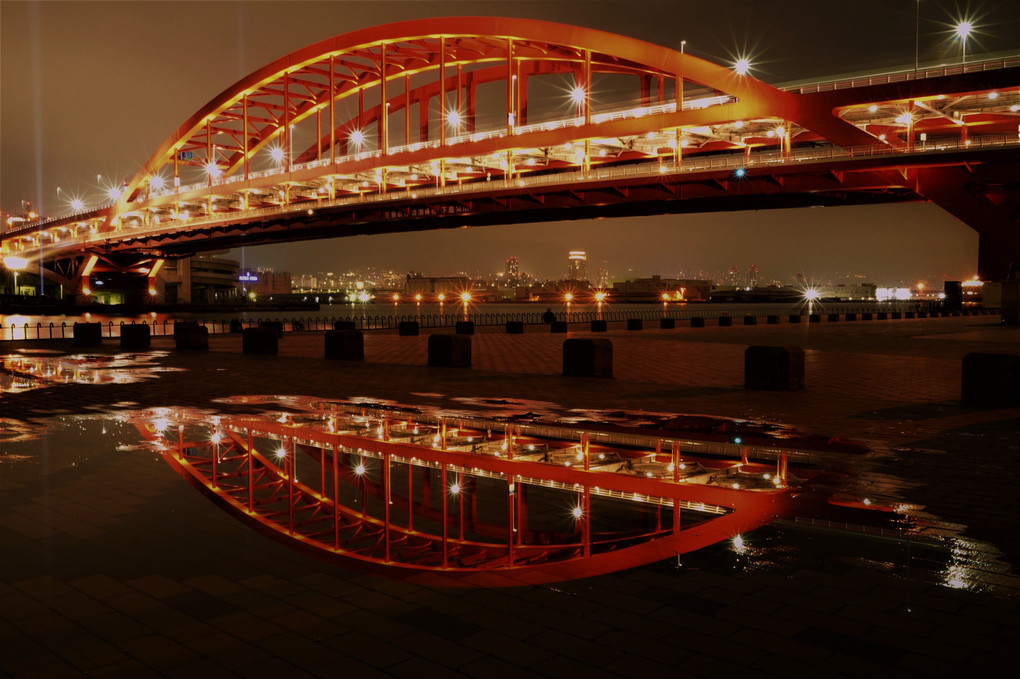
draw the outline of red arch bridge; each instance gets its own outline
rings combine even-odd
[[[627,37],[579,27],[523,19],[456,17],[402,22],[352,32],[308,46],[259,69],[217,95],[170,135],[133,178],[111,192],[112,204],[57,218],[10,224],[0,245],[9,267],[44,261],[44,275],[72,290],[88,293],[90,274],[112,271],[155,277],[164,260],[213,249],[306,239],[440,228],[627,215],[931,200],[979,232],[979,274],[986,279],[1003,278],[1020,251],[1020,129],[1020,57],[779,88],[702,59]]]

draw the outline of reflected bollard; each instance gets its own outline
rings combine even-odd
[[[364,336],[362,332],[357,330],[334,330],[325,332],[324,347],[324,355],[325,359],[339,360],[364,361]]]
[[[123,325],[120,332],[120,348],[123,350],[131,350],[148,349],[151,345],[151,331],[147,323]]]
[[[278,354],[278,338],[276,328],[267,326],[261,326],[259,327],[244,329],[242,335],[242,349],[244,354]]]
[[[745,375],[745,390],[787,390],[804,388],[804,351],[798,346],[750,346],[745,351],[744,369]]]
[[[1020,404],[1020,355],[1012,354],[974,352],[965,355],[962,362],[961,398],[962,404],[998,407],[1007,407]]]
[[[75,322],[73,328],[73,346],[81,348],[97,346],[102,345],[102,324],[97,322],[93,323],[83,323]],[[26,329],[25,337],[27,340],[28,334]]]
[[[186,325],[178,328],[176,324],[174,330],[175,346],[177,350],[208,350],[208,328],[196,324],[194,325]]]
[[[467,335],[447,334],[431,334],[428,340],[428,365],[432,367],[444,367],[467,368],[471,367],[472,361],[471,349],[472,337]]]
[[[562,371],[564,376],[574,377],[612,378],[612,362],[613,364],[612,343],[609,339],[599,338],[572,338],[564,341],[562,351]]]

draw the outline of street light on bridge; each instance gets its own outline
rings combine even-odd
[[[967,40],[973,29],[973,25],[971,21],[966,20],[958,23],[955,27],[955,34],[961,42],[962,48],[962,63],[965,64],[966,60],[966,46]]]

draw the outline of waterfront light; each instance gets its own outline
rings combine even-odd
[[[572,510],[572,514],[575,519],[580,519],[583,515],[583,509],[579,506],[575,506]]]
[[[737,60],[734,65],[734,70],[737,74],[742,76],[747,75],[750,69],[751,65],[749,59],[744,57]]]
[[[596,302],[601,303],[605,301],[606,297],[606,293],[602,291],[598,291],[597,293],[596,291],[595,298]]]
[[[739,168],[735,170],[734,175],[738,178],[743,178],[746,174],[746,169],[744,168]]]
[[[460,484],[455,482],[451,485],[449,489],[451,494],[456,495],[460,492]]]
[[[363,462],[361,462],[355,467],[354,471],[356,475],[360,476],[364,475],[366,470],[365,466]]]
[[[820,295],[819,291],[813,288],[805,291],[804,294],[804,298],[809,301],[813,301],[819,299]]]

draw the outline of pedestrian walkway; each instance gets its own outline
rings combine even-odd
[[[523,336],[481,331],[473,337],[473,367],[464,370],[426,366],[427,335],[365,334],[365,362],[325,361],[322,333],[287,333],[276,356],[243,355],[239,336],[211,336],[209,352],[174,352],[171,340],[156,338],[152,348],[167,351],[155,380],[129,384],[68,384],[0,395],[3,421],[38,422],[51,416],[156,406],[228,409],[214,400],[240,394],[303,394],[334,398],[362,397],[464,410],[484,399],[516,399],[559,410],[590,409],[696,413],[783,423],[807,432],[865,441],[877,450],[859,482],[863,488],[908,481],[902,491],[928,515],[962,527],[965,538],[944,568],[899,545],[779,526],[751,536],[743,554],[723,545],[678,559],[604,577],[510,591],[432,589],[336,570],[267,540],[218,511],[149,451],[126,444],[134,440],[123,424],[84,424],[53,435],[37,460],[19,461],[0,456],[0,676],[337,676],[667,676],[931,676],[990,675],[1010,665],[1020,626],[1011,571],[1020,561],[1020,520],[1017,509],[1020,408],[968,408],[959,403],[961,358],[971,351],[1017,352],[1020,329],[1001,327],[992,317],[612,331],[614,379],[565,378],[560,375],[562,336],[531,326]],[[748,392],[743,389],[743,350],[751,344],[796,345],[805,348],[806,388],[792,392]],[[968,563],[990,544],[1002,552],[997,588],[981,591],[997,575],[985,573],[980,587],[967,580]],[[71,351],[70,343],[3,344],[0,351],[40,348]],[[109,339],[97,352],[115,353]]]

